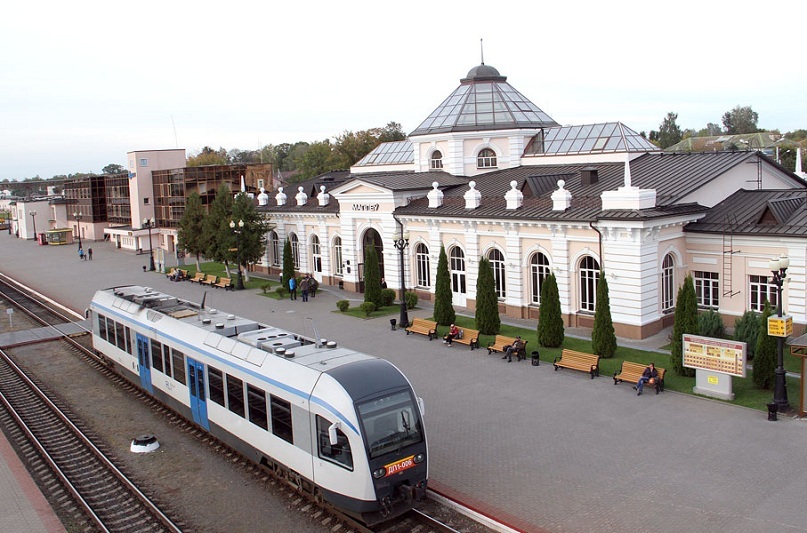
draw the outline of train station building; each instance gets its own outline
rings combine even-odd
[[[537,320],[542,282],[552,272],[557,279],[564,319],[568,327],[592,327],[599,271],[604,270],[609,287],[612,318],[618,336],[641,339],[657,333],[672,323],[678,289],[688,274],[694,278],[699,308],[720,311],[727,326],[748,310],[761,310],[765,300],[777,303],[777,291],[769,265],[772,256],[790,258],[782,302],[800,334],[807,323],[805,268],[807,264],[807,183],[799,166],[791,173],[761,150],[693,152],[663,152],[622,122],[562,126],[519,91],[491,65],[476,65],[405,140],[381,144],[349,170],[330,172],[307,181],[285,187],[274,181],[270,165],[231,165],[219,167],[185,167],[185,150],[133,151],[127,154],[128,174],[105,179],[104,201],[97,201],[91,184],[64,184],[71,203],[61,215],[84,238],[109,240],[118,248],[135,251],[154,245],[160,267],[184,264],[175,236],[187,196],[195,190],[208,200],[221,183],[251,194],[271,226],[265,256],[253,269],[275,275],[281,273],[283,244],[289,239],[296,270],[348,291],[363,291],[364,250],[375,247],[388,288],[414,290],[421,299],[433,299],[439,249],[446,248],[454,306],[474,310],[479,258],[491,261],[501,314],[515,318]],[[154,218],[156,228],[150,232],[140,221]]]

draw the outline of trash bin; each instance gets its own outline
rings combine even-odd
[[[344,290],[344,282],[343,280],[339,280],[338,284],[338,288],[341,290]]]
[[[768,414],[768,420],[771,421],[776,421],[777,419],[778,406],[776,403],[772,402],[767,404]]]
[[[391,330],[394,331],[396,330],[397,319],[393,318],[394,319],[390,319]]]
[[[531,365],[534,366],[539,366],[540,364],[540,356],[539,351],[532,351],[531,354]]]

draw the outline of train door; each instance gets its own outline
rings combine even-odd
[[[153,394],[153,389],[151,377],[150,343],[149,338],[137,333],[136,335],[139,373],[141,381],[141,386],[151,394]]]
[[[210,430],[207,412],[204,373],[204,364],[187,357],[188,364],[188,368],[190,399],[190,404],[194,422],[198,424],[208,431]]]

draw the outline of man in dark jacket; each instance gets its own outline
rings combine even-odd
[[[633,388],[638,391],[636,395],[641,395],[643,390],[644,385],[649,382],[654,384],[658,378],[658,373],[653,363],[649,363],[651,364],[644,370],[643,375],[639,379],[637,385]]]

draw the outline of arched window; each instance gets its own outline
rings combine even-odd
[[[460,294],[464,294],[467,292],[466,287],[466,278],[464,252],[457,245],[450,250],[450,268],[452,289],[452,293]]]
[[[311,248],[312,268],[314,272],[321,273],[322,271],[322,259],[321,255],[320,242],[317,236],[313,235],[311,238]]]
[[[291,248],[294,269],[299,271],[300,267],[300,263],[299,244],[298,238],[295,233],[290,233],[289,237]]]
[[[424,243],[419,243],[416,247],[415,251],[416,255],[417,273],[417,285],[420,287],[430,287],[430,261],[428,248]]]
[[[430,163],[430,169],[443,169],[443,165],[442,154],[440,150],[436,150],[431,154]]]
[[[530,259],[530,277],[531,299],[531,304],[540,305],[540,295],[544,280],[550,275],[550,267],[548,258],[542,253],[534,253]]]
[[[580,261],[580,310],[593,313],[596,307],[596,294],[597,284],[600,268],[598,263],[593,257],[587,256]]]
[[[674,258],[672,254],[667,254],[664,259],[662,264],[661,283],[662,294],[661,295],[662,313],[669,313],[674,311],[674,289],[675,285],[674,278]]]
[[[344,272],[343,271],[342,248],[342,242],[341,237],[335,237],[333,241],[333,258],[334,271],[337,276],[342,276]]]
[[[488,258],[493,272],[496,295],[498,299],[502,299],[506,297],[506,282],[505,259],[501,251],[497,249],[492,249],[488,254]]]
[[[281,263],[282,255],[280,252],[279,238],[277,233],[274,231],[270,231],[268,240],[269,246],[270,264],[274,266],[279,266]]]
[[[493,150],[489,148],[485,148],[480,151],[477,157],[477,168],[497,168],[497,158],[496,154]]]

